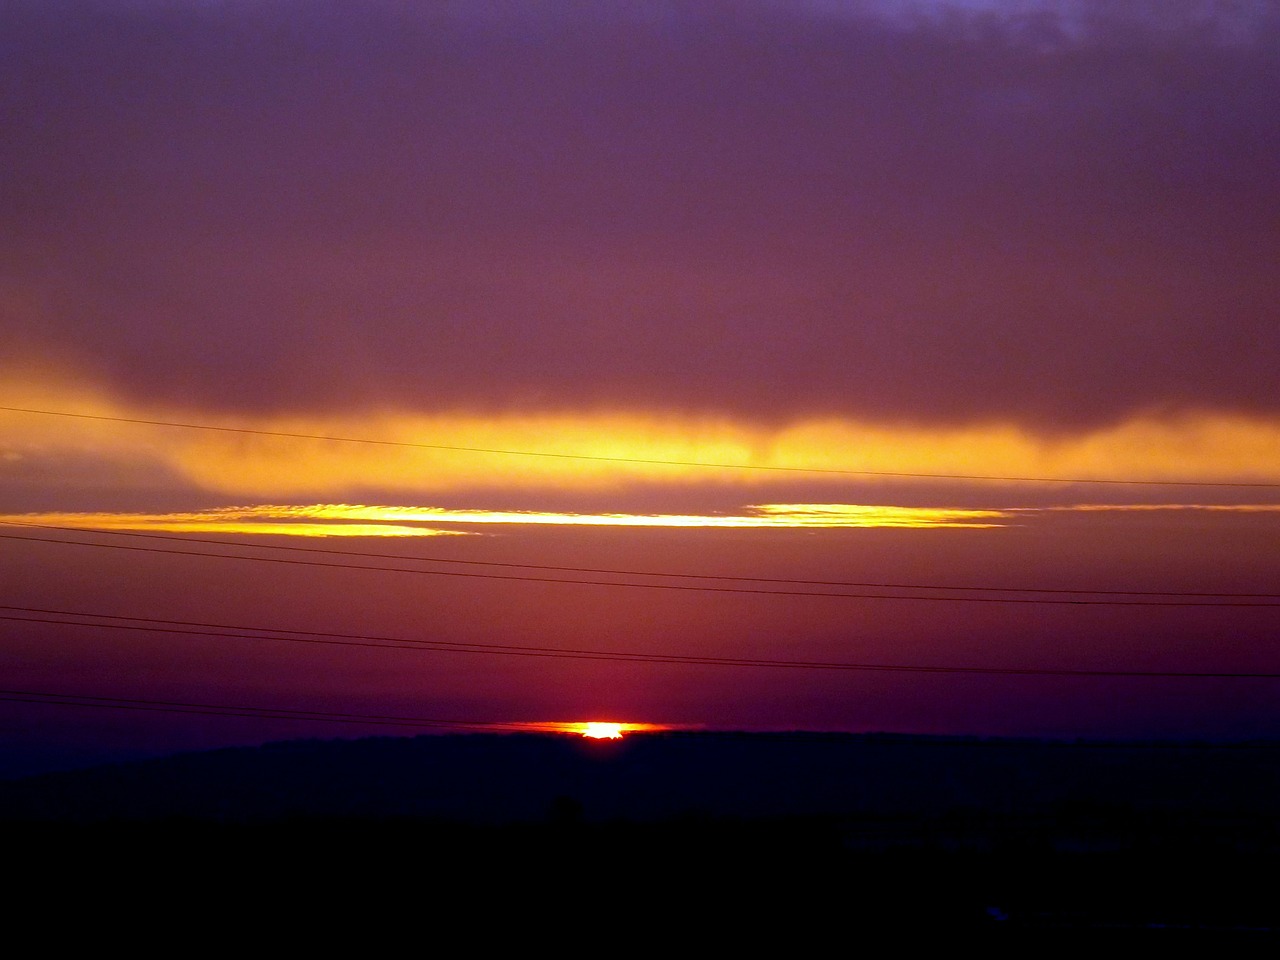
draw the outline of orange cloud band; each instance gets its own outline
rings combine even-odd
[[[781,479],[848,481],[851,473],[863,482],[917,475],[1256,483],[1280,483],[1280,418],[1203,412],[1166,417],[1138,417],[1097,429],[1070,434],[1041,433],[1007,423],[928,427],[870,423],[847,419],[812,420],[776,427],[740,420],[642,412],[563,413],[493,416],[380,412],[345,417],[221,416],[209,412],[138,407],[76,389],[56,389],[0,380],[0,405],[139,420],[202,424],[214,430],[0,411],[0,470],[53,468],[67,461],[139,466],[176,476],[218,495],[267,499],[333,498],[372,488],[421,495],[462,490],[608,490],[639,481],[686,486],[711,482],[758,488]],[[276,436],[263,433],[349,438],[358,442]]]

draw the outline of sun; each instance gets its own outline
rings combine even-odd
[[[583,737],[594,739],[621,739],[623,735],[623,724],[608,722],[584,722],[580,732]]]
[[[658,733],[676,729],[672,725],[637,722],[585,721],[518,721],[510,725],[525,731],[574,735],[595,740],[619,740],[632,733]]]

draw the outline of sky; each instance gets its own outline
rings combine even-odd
[[[112,755],[326,736],[600,720],[718,729],[889,731],[993,736],[1238,738],[1279,735],[1280,511],[1280,13],[1268,2],[1029,0],[600,2],[316,0],[12,0],[0,10],[0,506],[0,774]]]

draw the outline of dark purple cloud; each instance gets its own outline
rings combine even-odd
[[[1190,3],[1159,19],[1105,20],[1106,4],[1052,5],[1010,18],[992,4],[885,20],[870,3],[621,5],[41,3],[9,4],[1,30],[0,253],[5,354],[66,357],[129,394],[212,406],[297,409],[390,403],[429,409],[630,405],[783,417],[830,413],[907,420],[1012,418],[1062,426],[1113,419],[1140,408],[1205,406],[1273,412],[1280,343],[1273,256],[1280,243],[1280,35],[1275,16],[1205,25]]]

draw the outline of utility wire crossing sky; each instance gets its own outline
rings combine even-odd
[[[1280,230],[1280,9],[1270,2],[1043,0],[417,3],[321,0],[238,3],[13,0],[0,8],[0,502],[1,664],[14,697],[0,701],[0,772],[343,730],[335,717],[455,718],[503,726],[600,720],[683,728],[1234,740],[1280,736],[1274,610],[1280,603],[1280,311],[1274,265]],[[264,631],[216,625],[276,623],[313,642],[232,642]],[[427,649],[432,657],[403,658],[363,645]]]

